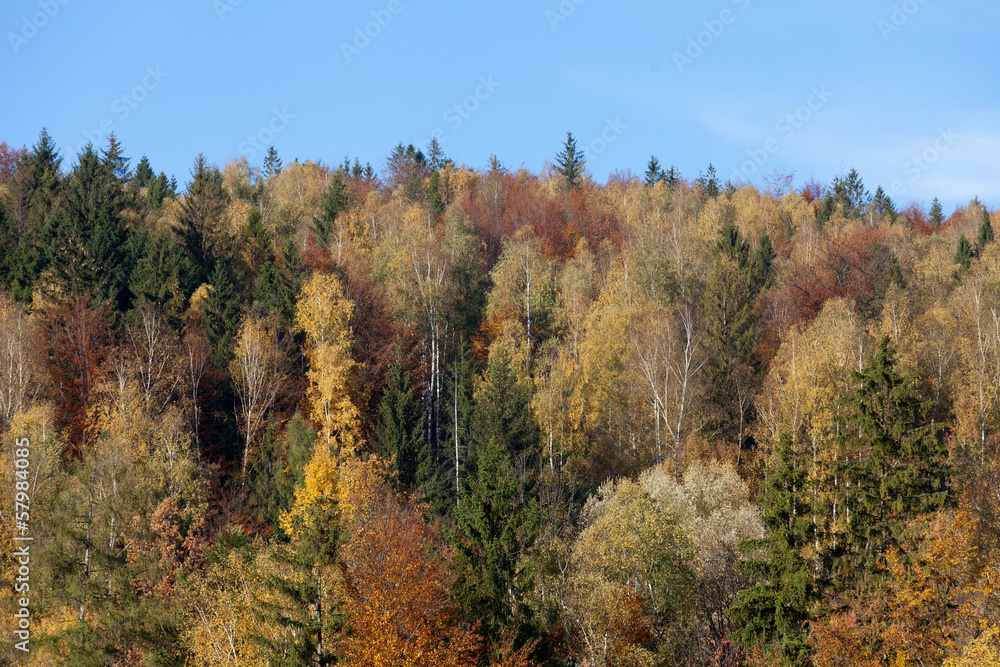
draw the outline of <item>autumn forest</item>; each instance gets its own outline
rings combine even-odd
[[[116,139],[65,156],[44,129],[32,147],[0,146],[0,548],[1,665],[689,666],[1000,666],[1000,244],[993,241],[1000,215],[974,197],[950,213],[939,204],[897,202],[853,169],[818,183],[775,172],[764,187],[721,181],[711,164],[700,174],[682,174],[655,158],[596,183],[571,133],[553,140],[551,163],[537,173],[492,159],[483,170],[454,164],[438,144],[397,146],[385,157],[324,162],[282,160],[273,146],[259,166],[237,158],[220,168],[199,155],[182,183]]]

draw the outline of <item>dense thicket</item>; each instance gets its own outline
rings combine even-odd
[[[2,612],[9,620],[17,608],[14,503],[18,490],[31,496],[31,654],[6,646],[4,656],[41,665],[385,665],[986,665],[1000,661],[1000,549],[1000,256],[993,235],[998,216],[975,198],[946,217],[939,204],[898,206],[880,187],[871,196],[856,171],[800,190],[720,183],[713,167],[690,181],[652,157],[643,178],[626,171],[596,184],[571,133],[546,173],[509,170],[494,156],[484,171],[454,165],[439,147],[395,146],[379,174],[369,165],[283,162],[272,148],[262,168],[237,159],[220,169],[199,155],[182,187],[142,156],[135,168],[117,140],[64,157],[44,130],[31,148],[0,147],[0,470],[3,497]],[[30,440],[29,467],[16,468],[13,441]]]

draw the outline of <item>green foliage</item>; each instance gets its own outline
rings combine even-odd
[[[571,132],[567,132],[567,138],[564,144],[563,150],[556,155],[556,165],[558,173],[562,176],[566,189],[571,190],[579,188],[582,184],[584,179],[586,162],[583,150],[577,148],[576,141]]]
[[[713,198],[718,196],[720,192],[719,184],[714,166],[710,163],[705,173],[699,175],[696,183],[708,197]]]
[[[867,575],[880,576],[888,550],[910,546],[915,538],[909,531],[912,520],[946,506],[953,499],[948,484],[950,466],[940,424],[930,418],[933,402],[920,400],[916,391],[916,375],[900,375],[897,370],[898,358],[890,337],[882,338],[875,353],[860,372],[852,372],[852,379],[856,389],[846,399],[846,423],[837,437],[840,454],[832,472],[846,490],[844,509],[849,517],[835,527],[837,548],[832,555],[838,564],[834,571],[843,584]]]
[[[382,457],[393,462],[393,466],[397,473],[399,483],[405,487],[418,489],[432,502],[432,511],[440,511],[443,488],[440,471],[430,454],[425,435],[423,411],[414,394],[414,385],[411,373],[402,367],[402,349],[397,345],[396,354],[390,365],[383,397],[379,405],[379,417],[375,429]]]
[[[942,206],[938,198],[935,196],[930,209],[930,224],[932,228],[937,228],[943,223]]]
[[[852,168],[846,177],[838,177],[834,179],[832,189],[834,198],[841,207],[846,218],[859,219],[865,206],[871,201],[871,195],[865,190],[863,182],[856,170]]]
[[[811,619],[811,611],[820,596],[811,567],[801,554],[815,536],[815,517],[808,501],[808,476],[803,456],[793,451],[791,437],[784,431],[777,445],[778,463],[768,473],[759,503],[764,510],[763,521],[769,533],[764,539],[745,540],[739,547],[748,558],[739,564],[740,568],[754,576],[756,584],[740,592],[736,601],[728,611],[729,617],[741,625],[731,636],[748,652],[758,643],[776,643],[788,665],[809,665],[805,623]]]
[[[228,201],[228,196],[222,185],[222,175],[216,167],[209,165],[204,155],[199,155],[191,172],[193,179],[188,187],[183,204],[179,231],[181,240],[192,262],[199,274],[199,282],[212,272],[216,262],[220,257],[221,249],[217,244],[220,220]]]
[[[995,236],[988,211],[984,207],[983,212],[983,222],[979,230],[976,245],[977,251],[981,251],[983,248],[994,240]]]
[[[331,238],[331,234],[338,216],[343,212],[347,211],[351,204],[350,194],[345,183],[341,171],[336,171],[333,176],[327,189],[320,201],[320,210],[318,215],[313,217],[313,230],[318,241],[325,246],[329,245]]]
[[[491,355],[489,364],[477,395],[472,420],[473,458],[477,461],[489,443],[495,443],[514,459],[535,456],[541,433],[532,409],[529,389],[519,381],[515,373],[510,353],[505,349],[499,349]]]
[[[502,444],[495,439],[490,439],[479,452],[477,472],[461,496],[456,515],[459,532],[451,534],[449,540],[456,553],[453,565],[457,578],[456,591],[469,617],[481,620],[484,633],[493,640],[498,639],[505,631],[520,630],[523,636],[530,616],[523,597],[528,581],[522,557],[533,544],[538,534],[538,508],[536,499],[525,500],[518,492],[518,483],[510,458]]]
[[[963,233],[959,239],[954,258],[954,263],[960,265],[964,271],[968,271],[972,260],[975,255],[974,250]]]
[[[207,337],[212,350],[212,363],[218,370],[226,369],[231,358],[240,324],[242,305],[226,268],[221,263],[216,265],[209,279],[210,291],[203,315],[205,320]]]
[[[167,232],[162,231],[152,238],[144,232],[133,235],[137,261],[129,282],[129,288],[136,302],[145,301],[156,303],[176,322],[184,308],[188,297],[195,290],[194,276],[195,270],[182,248]]]

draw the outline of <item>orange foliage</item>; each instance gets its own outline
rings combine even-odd
[[[464,627],[460,622],[457,607],[449,596],[455,579],[447,570],[450,557],[439,531],[425,523],[419,507],[407,504],[386,493],[373,500],[362,516],[357,516],[353,537],[345,550],[343,569],[349,612],[349,632],[341,647],[347,663],[361,666],[451,666],[474,665],[481,649],[481,640],[473,628]]]

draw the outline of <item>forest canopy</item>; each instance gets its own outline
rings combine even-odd
[[[30,609],[30,655],[6,642],[4,658],[36,665],[950,665],[1000,665],[1000,449],[1000,252],[993,232],[1000,215],[974,197],[952,213],[870,192],[857,170],[794,188],[792,175],[776,175],[767,189],[718,180],[713,166],[690,178],[652,156],[644,173],[620,172],[595,183],[571,132],[542,173],[510,169],[493,156],[484,170],[454,164],[435,141],[426,147],[399,144],[378,164],[283,161],[273,146],[260,166],[239,158],[220,168],[199,154],[182,184],[115,139],[68,157],[43,129],[33,147],[0,146],[0,449],[3,615]],[[17,535],[31,535],[30,589],[18,585]],[[30,523],[22,529],[13,509],[30,497]]]

